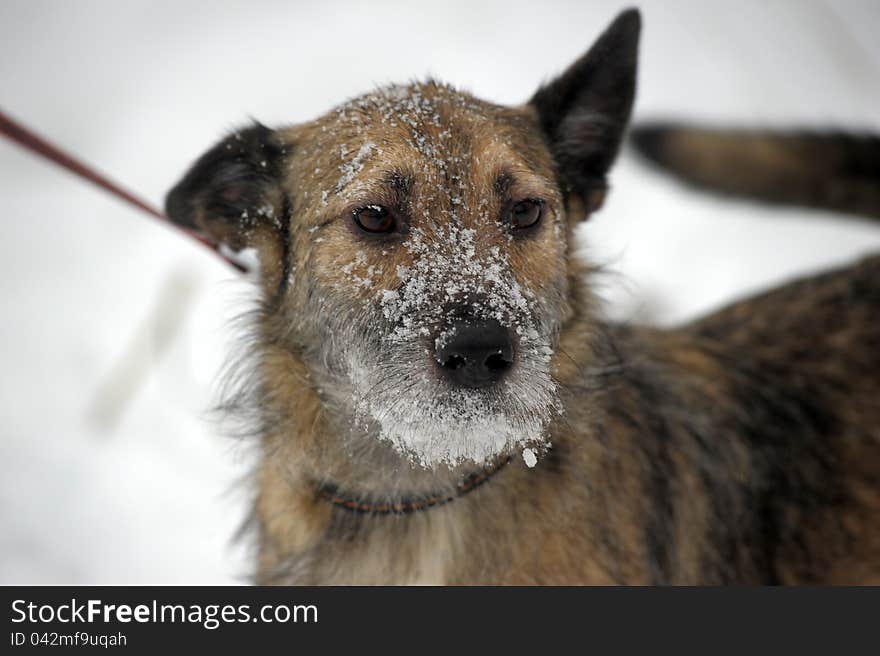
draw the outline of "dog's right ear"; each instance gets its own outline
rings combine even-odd
[[[281,224],[279,215],[282,195],[280,176],[284,148],[273,131],[257,122],[248,127],[231,133],[198,159],[166,197],[166,213],[173,222],[202,233],[214,242],[224,244],[236,252],[250,246],[257,246],[257,241],[279,231]]]

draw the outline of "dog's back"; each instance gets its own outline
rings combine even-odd
[[[880,579],[880,256],[872,256],[848,267],[803,279],[733,305],[670,334],[686,340],[688,351],[706,354],[724,370],[726,393],[717,399],[719,412],[732,401],[726,420],[733,429],[725,437],[749,454],[748,490],[740,490],[753,506],[742,520],[755,528],[751,558],[776,562],[763,579],[782,582],[809,581],[864,583]],[[637,126],[631,140],[645,157],[698,189],[773,203],[829,209],[880,220],[880,138],[840,133],[773,132],[704,129],[670,124]],[[738,512],[719,500],[718,513]]]

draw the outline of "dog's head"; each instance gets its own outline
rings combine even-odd
[[[389,441],[424,465],[485,460],[517,445],[542,444],[545,424],[559,406],[552,362],[559,335],[569,315],[572,278],[568,251],[573,225],[600,205],[606,188],[606,176],[621,143],[634,95],[639,16],[633,9],[620,15],[592,47],[560,77],[540,89],[524,107],[498,107],[436,82],[386,87],[347,102],[316,121],[274,131],[257,124],[232,134],[201,157],[167,198],[168,216],[234,249],[255,248],[259,256],[270,341],[291,350],[305,364],[326,403],[352,411],[355,428]]]

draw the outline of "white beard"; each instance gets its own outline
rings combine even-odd
[[[514,370],[494,388],[475,389],[453,388],[439,380],[436,372],[423,370],[425,363],[431,363],[422,349],[404,349],[395,359],[402,364],[374,363],[366,365],[352,359],[349,370],[355,398],[354,402],[356,421],[366,423],[374,422],[379,439],[386,440],[414,463],[428,469],[440,464],[452,466],[467,462],[482,466],[500,454],[528,446],[541,451],[549,445],[545,435],[546,424],[561,408],[555,383],[549,372],[549,355],[539,355],[539,350],[523,349]]]

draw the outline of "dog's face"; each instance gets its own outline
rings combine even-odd
[[[294,238],[296,267],[289,292],[291,317],[299,317],[298,337],[313,368],[321,370],[322,386],[354,405],[358,419],[425,465],[469,459],[480,462],[515,442],[540,440],[543,423],[556,404],[549,356],[562,319],[566,290],[566,215],[552,159],[542,138],[533,112],[496,107],[444,86],[430,83],[382,89],[347,103],[316,122],[290,131],[294,146],[290,164],[301,191],[293,196],[293,214],[302,228]]]
[[[618,18],[589,53],[521,108],[498,107],[434,82],[384,88],[348,102],[314,122],[272,132],[259,125],[232,135],[202,157],[168,198],[169,216],[235,248],[253,246],[258,250],[268,311],[273,314],[274,339],[301,357],[327,404],[353,418],[353,429],[390,442],[424,467],[470,461],[481,463],[516,446],[543,444],[545,423],[559,407],[553,375],[553,351],[569,311],[569,242],[572,224],[597,205],[605,189],[605,176],[616,153],[633,99],[638,15],[631,11]]]

